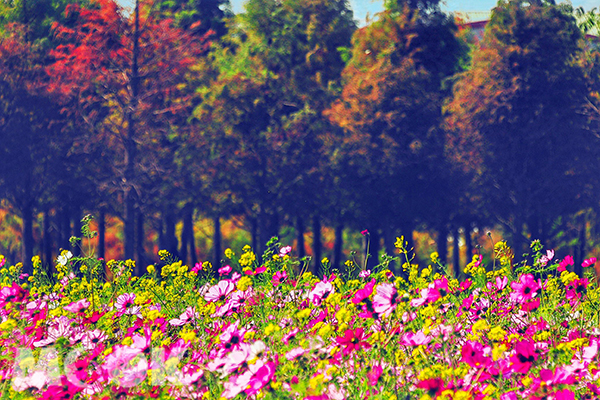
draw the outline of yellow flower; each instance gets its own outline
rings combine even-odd
[[[236,254],[229,248],[227,248],[224,253],[226,258],[230,259]]]
[[[432,263],[437,263],[439,259],[439,253],[436,251],[435,251],[431,253],[430,256]]]
[[[161,260],[166,260],[170,255],[170,253],[166,250],[159,250],[158,254]]]
[[[248,289],[252,284],[252,280],[251,278],[247,276],[242,276],[237,283],[237,289],[241,291],[244,291]]]
[[[324,257],[321,261],[322,264],[325,265],[329,264],[329,259],[326,257]]]
[[[149,274],[153,274],[155,271],[155,266],[151,264],[147,266],[147,271]]]

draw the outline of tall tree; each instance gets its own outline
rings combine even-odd
[[[440,10],[438,1],[399,1],[387,2],[387,7],[372,24],[355,32],[351,58],[343,73],[344,85],[340,99],[328,110],[329,118],[344,129],[344,134],[332,141],[332,163],[340,179],[346,186],[346,192],[351,193],[358,207],[356,224],[372,233],[371,239],[378,237],[377,231],[384,230],[389,235],[394,233],[393,227],[400,227],[406,237],[410,237],[418,216],[424,214],[429,209],[427,201],[432,200],[443,156],[444,136],[439,127],[445,93],[444,81],[455,73],[464,49],[455,35],[456,28],[452,20]],[[372,261],[376,262],[378,254],[373,254]],[[378,243],[372,243],[373,248],[378,248]]]
[[[544,239],[554,218],[577,211],[590,200],[586,188],[589,169],[598,164],[594,149],[598,144],[598,138],[585,131],[586,121],[581,112],[585,104],[586,86],[583,72],[576,62],[581,50],[581,35],[569,6],[555,5],[551,2],[530,2],[514,0],[499,2],[493,12],[480,47],[474,51],[471,69],[464,73],[457,84],[453,99],[449,106],[449,124],[453,131],[449,138],[455,159],[476,173],[475,182],[491,213],[512,234],[519,257],[529,239]]]
[[[355,27],[347,2],[340,0],[251,0],[246,5],[246,12],[238,17],[223,45],[213,52],[214,64],[218,74],[217,82],[211,86],[196,114],[200,121],[198,137],[210,138],[212,159],[221,164],[225,159],[235,178],[225,190],[231,192],[246,208],[245,213],[251,220],[256,220],[261,246],[276,233],[284,213],[299,213],[299,208],[309,196],[305,193],[315,192],[310,185],[321,180],[314,179],[320,157],[319,126],[327,125],[320,113],[330,100],[329,86],[337,80],[344,64],[338,48],[348,46]],[[315,212],[314,201],[303,205],[307,217]]]
[[[0,196],[8,199],[19,212],[23,222],[22,233],[22,260],[26,268],[26,272],[31,273],[31,261],[34,245],[32,231],[34,212],[43,193],[50,194],[53,181],[50,177],[60,163],[60,154],[65,154],[69,146],[69,137],[61,135],[66,124],[55,101],[47,91],[48,79],[43,67],[44,52],[38,52],[38,47],[25,40],[27,26],[12,24],[0,37],[0,143]]]
[[[90,141],[102,143],[120,153],[120,159],[114,160],[112,173],[116,178],[113,184],[122,192],[123,206],[121,214],[124,221],[125,258],[134,258],[136,210],[146,195],[144,187],[152,175],[161,172],[161,166],[156,163],[162,136],[170,132],[168,128],[170,118],[178,118],[178,113],[187,109],[186,99],[189,94],[182,85],[205,48],[203,41],[195,38],[189,33],[174,27],[171,20],[155,18],[157,13],[150,3],[136,1],[134,12],[127,16],[116,2],[109,0],[99,0],[91,10],[74,5],[67,8],[67,13],[77,17],[73,27],[55,26],[57,36],[66,42],[51,52],[57,61],[48,69],[55,79],[55,89],[65,97],[65,112],[86,122],[90,133]]]

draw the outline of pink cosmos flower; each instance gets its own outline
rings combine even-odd
[[[598,260],[594,257],[587,259],[583,261],[582,266],[583,267],[585,268],[593,266],[596,262]]]
[[[587,288],[589,284],[588,278],[581,278],[583,279],[578,279],[571,282],[566,288],[566,299],[577,299],[581,298],[581,296],[587,292]]]
[[[141,307],[135,304],[135,300],[136,296],[135,293],[126,293],[117,297],[115,304],[115,307],[117,310],[116,316],[129,315],[136,315],[141,318],[142,316],[141,311]]]
[[[572,256],[571,255],[567,255],[563,260],[559,262],[559,267],[556,269],[560,272],[565,271],[567,267],[567,266],[571,266],[574,265],[574,260]]]
[[[20,286],[14,281],[11,286],[2,287],[0,290],[0,309],[5,309],[8,302],[9,303],[18,303],[23,302],[27,295],[27,292]]]
[[[232,270],[231,266],[227,265],[224,266],[218,269],[218,273],[221,275],[228,275]]]
[[[209,288],[207,292],[204,296],[204,299],[209,302],[224,301],[227,297],[235,288],[235,284],[229,280],[221,280],[218,284],[213,286]]]
[[[547,265],[549,261],[551,261],[553,258],[555,253],[554,250],[547,250],[546,255],[542,255],[538,261],[539,265],[539,266],[543,267]]]
[[[94,329],[96,330],[88,331],[84,332],[81,342],[85,350],[90,351],[94,349],[101,343],[105,341],[108,337],[103,331],[99,329]]]
[[[71,325],[72,320],[65,316],[61,316],[49,322],[47,330],[47,338],[45,339],[39,340],[33,343],[35,347],[44,347],[54,342],[58,339],[62,337],[70,337],[75,333],[75,329]]]
[[[289,361],[291,361],[303,355],[307,352],[307,350],[300,346],[289,351],[285,354],[285,358]]]
[[[194,307],[190,306],[188,306],[185,311],[181,314],[179,318],[176,318],[169,320],[169,324],[177,326],[180,326],[193,321],[200,316],[196,311]]]
[[[231,305],[231,309],[235,311],[242,311],[246,306],[246,305],[250,304],[250,300],[255,296],[255,293],[251,286],[247,290],[243,291],[238,290],[232,293],[230,300]]]
[[[359,277],[362,278],[366,278],[370,276],[371,274],[371,270],[363,270],[359,273]]]
[[[327,298],[327,297],[335,292],[334,286],[329,282],[320,281],[316,284],[314,289],[309,293],[309,298],[312,303],[316,306],[320,306],[323,300]]]
[[[41,397],[41,399],[55,400],[56,399],[65,399],[65,400],[74,398],[82,389],[69,381],[66,376],[62,376],[60,384],[51,385],[44,392]]]
[[[462,361],[466,362],[469,366],[478,368],[485,367],[491,364],[492,360],[484,355],[484,346],[480,342],[476,342],[468,341],[462,348],[461,352],[462,356]]]
[[[91,304],[87,298],[85,298],[78,301],[72,303],[67,306],[63,308],[68,311],[76,314],[83,313]]]
[[[202,270],[203,265],[201,264],[203,263],[196,263],[194,267],[192,268],[190,272],[194,272],[197,273]]]
[[[384,283],[377,286],[376,293],[373,298],[373,305],[374,311],[378,313],[380,317],[387,317],[393,312],[396,307],[397,303],[397,291],[394,285],[389,283]]]
[[[287,280],[287,273],[284,269],[284,271],[277,271],[273,276],[271,281],[273,285],[273,286],[277,286],[282,283],[286,278]]]
[[[537,360],[538,356],[535,350],[534,342],[530,340],[522,341],[517,343],[515,347],[515,353],[510,357],[510,361],[514,371],[522,373],[527,373],[530,369],[534,362]]]
[[[431,378],[420,381],[417,385],[417,387],[426,390],[428,394],[433,395],[433,397],[436,397],[445,389],[444,382],[441,378]]]
[[[290,253],[292,249],[292,247],[290,246],[285,246],[280,249],[279,255],[282,257]]]
[[[405,333],[402,339],[401,344],[408,346],[414,346],[427,345],[431,340],[431,338],[423,333],[420,329],[417,333],[409,332]]]
[[[519,281],[511,282],[511,287],[514,291],[510,293],[510,299],[514,302],[519,303],[523,303],[528,301],[532,299],[537,295],[537,291],[540,289],[540,285],[535,280],[532,274],[524,274],[526,275],[521,275]]]
[[[364,335],[364,328],[356,328],[355,330],[349,329],[346,330],[344,336],[336,338],[337,344],[343,347],[343,354],[346,356],[356,350],[363,348],[367,349],[372,346],[365,340],[369,337]]]
[[[363,236],[367,236],[369,233],[369,231],[365,229],[366,230],[361,231],[361,233]]]
[[[363,288],[358,290],[355,294],[352,300],[353,305],[354,304],[359,304],[369,298],[373,291],[376,281],[377,280],[373,279],[371,281],[366,284]]]

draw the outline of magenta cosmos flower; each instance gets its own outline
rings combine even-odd
[[[515,372],[526,373],[528,372],[535,361],[538,357],[534,346],[534,342],[530,340],[522,341],[517,343],[515,347],[515,354],[510,357],[511,364]]]
[[[511,287],[514,291],[510,293],[510,299],[515,302],[521,304],[527,302],[531,300],[537,295],[537,291],[540,289],[540,285],[535,280],[532,274],[524,274],[526,275],[521,275],[519,281],[511,282]]]
[[[356,328],[355,330],[349,329],[346,330],[344,336],[336,338],[336,342],[343,347],[343,353],[345,356],[350,354],[355,350],[359,350],[362,348],[368,349],[372,346],[365,340],[369,337],[364,335],[364,328]]]

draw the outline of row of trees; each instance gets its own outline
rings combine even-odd
[[[78,230],[83,211],[98,215],[100,236],[99,255],[103,256],[104,215],[111,214],[124,220],[124,258],[135,258],[139,267],[151,262],[146,252],[147,229],[158,231],[160,246],[190,262],[197,262],[192,223],[197,212],[214,220],[214,260],[221,256],[220,220],[242,215],[259,253],[284,224],[293,226],[298,234],[298,251],[304,256],[304,233],[309,225],[313,235],[313,258],[317,269],[322,253],[320,234],[322,223],[335,228],[334,266],[341,266],[343,228],[370,231],[371,254],[378,254],[381,243],[392,253],[396,235],[409,236],[418,225],[437,232],[439,251],[445,263],[446,237],[464,227],[470,252],[472,227],[502,223],[519,250],[532,238],[550,240],[570,222],[579,237],[598,202],[599,131],[600,56],[592,42],[586,41],[569,7],[548,1],[500,0],[481,42],[477,42],[440,9],[438,0],[399,0],[386,2],[386,10],[366,27],[358,30],[346,0],[248,0],[244,14],[233,16],[223,0],[138,1],[128,14],[112,0],[83,1],[68,5],[58,0],[23,0],[2,5],[0,56],[0,193],[23,219],[23,260],[29,261],[37,248],[48,263]],[[33,215],[43,213],[43,242],[35,245],[32,234]],[[180,238],[175,234],[176,221],[184,221]],[[594,13],[585,20],[594,25]]]

